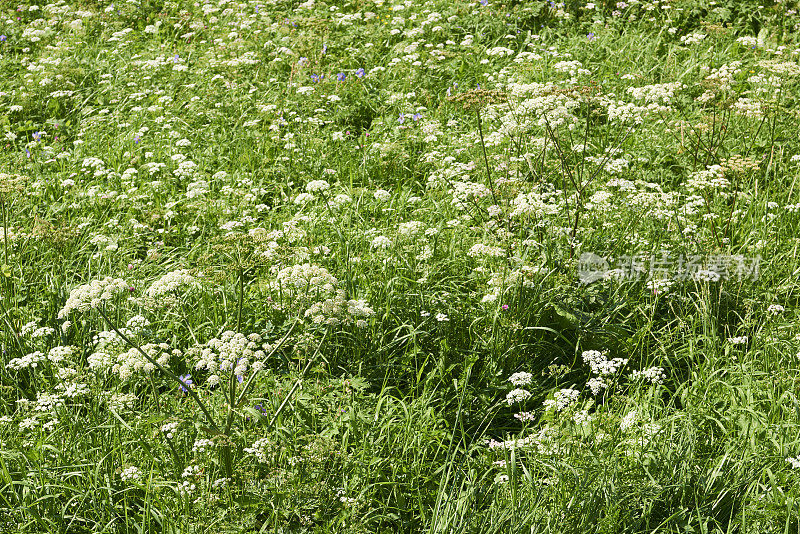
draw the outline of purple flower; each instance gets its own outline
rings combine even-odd
[[[327,51],[327,44],[324,44],[322,50],[322,54],[325,54]]]
[[[134,135],[134,140],[135,144],[138,144],[140,139],[140,138],[137,134],[135,137]]]
[[[360,78],[365,76],[365,70],[364,68],[360,68],[355,72],[356,76]]]
[[[191,379],[191,374],[187,374],[185,375],[181,375],[179,378],[181,382],[187,386],[191,387],[193,385],[193,381]],[[188,389],[183,385],[181,385],[180,388],[184,393],[188,392]]]
[[[399,123],[402,124],[404,123],[405,119],[405,115],[402,113],[400,113],[398,120]]]
[[[415,113],[412,117],[414,121],[417,121],[423,116],[419,113]]]
[[[507,304],[503,304],[501,307],[504,311],[509,309],[509,305]]]
[[[5,42],[7,40],[7,36],[5,35],[0,35],[0,42]]]
[[[593,40],[595,39],[595,35],[594,33],[590,33],[587,35],[587,39],[589,40]]]
[[[341,72],[337,74],[337,79],[340,83],[341,82],[345,81],[346,76],[344,72]]]

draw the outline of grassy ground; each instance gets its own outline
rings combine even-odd
[[[795,3],[674,0],[558,4],[536,1],[448,1],[118,0],[55,2],[0,3],[0,213],[2,220],[0,290],[0,532],[83,532],[778,533],[800,532],[800,353],[798,262],[800,143],[797,136],[800,20]]]

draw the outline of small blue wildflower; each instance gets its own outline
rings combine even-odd
[[[181,382],[187,386],[191,386],[193,385],[193,381],[191,379],[191,374],[187,374],[185,375],[181,375],[179,378]],[[188,389],[183,385],[181,385],[180,388],[184,393],[188,392]]]
[[[357,77],[364,77],[366,73],[364,68],[359,68],[355,73]]]
[[[399,123],[402,124],[403,124],[405,120],[405,116],[404,113],[400,113],[398,120]]]
[[[419,113],[415,113],[412,117],[414,121],[417,121],[423,116]]]
[[[346,76],[344,72],[341,72],[337,74],[337,80],[341,82],[345,81]]]

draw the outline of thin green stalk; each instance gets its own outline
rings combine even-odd
[[[213,417],[205,405],[194,390],[190,386],[143,351],[139,346],[135,344],[124,334],[117,327],[108,317],[102,308],[98,307],[97,310],[107,323],[123,341],[142,355],[146,360],[154,365],[161,371],[174,381],[184,388],[195,401],[203,412],[212,428],[216,433],[220,431]]]

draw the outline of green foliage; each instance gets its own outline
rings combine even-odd
[[[800,533],[800,429],[797,255],[800,147],[796,133],[799,79],[798,6],[786,2],[608,1],[288,1],[61,0],[0,6],[0,532],[136,532],[725,533]]]

